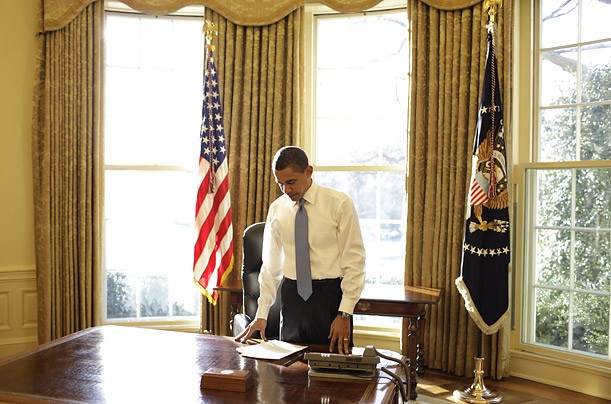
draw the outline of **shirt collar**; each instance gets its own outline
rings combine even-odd
[[[306,192],[303,197],[303,199],[305,199],[307,203],[311,204],[315,204],[317,192],[318,190],[318,185],[312,181],[311,185]],[[298,201],[292,201],[287,195],[288,203],[288,204],[292,206],[296,206],[298,205]]]

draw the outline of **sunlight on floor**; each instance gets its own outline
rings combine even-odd
[[[445,393],[449,393],[450,395],[453,393],[442,387],[434,385],[418,383],[418,388],[423,390],[433,395],[437,395]]]

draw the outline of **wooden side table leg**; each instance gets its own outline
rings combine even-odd
[[[237,313],[239,313],[239,305],[230,302],[229,307],[229,334],[227,335],[233,335],[233,328],[234,330],[233,322],[234,318]]]
[[[409,347],[408,351],[410,363],[409,362],[410,392],[409,400],[415,400],[417,397],[416,389],[417,385],[417,370],[418,366],[417,361],[417,346],[419,339],[419,331],[418,329],[419,317],[410,316],[408,319],[408,347]]]
[[[226,333],[222,335],[233,335],[233,320],[236,314],[240,312],[242,304],[242,293],[234,291],[222,291],[221,293],[226,302],[223,305],[228,315],[228,317],[222,324],[227,327]]]
[[[417,321],[418,335],[417,356],[416,360],[417,366],[417,372],[418,376],[424,376],[425,372],[424,355],[424,332],[426,313],[425,307],[423,307],[418,317]]]

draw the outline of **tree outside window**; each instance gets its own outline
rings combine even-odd
[[[545,0],[539,3],[539,55],[538,130],[536,134],[536,167],[526,169],[525,181],[526,233],[526,287],[528,302],[524,325],[524,342],[606,359],[610,359],[611,253],[611,30],[602,16],[611,14],[611,5],[606,1],[559,1]]]

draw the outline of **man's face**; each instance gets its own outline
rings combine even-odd
[[[294,171],[290,166],[282,170],[275,171],[274,174],[277,182],[282,192],[291,198],[291,200],[296,201],[300,200],[309,188],[312,182],[311,178],[313,171],[312,166],[308,166],[303,173]]]

